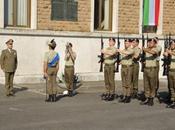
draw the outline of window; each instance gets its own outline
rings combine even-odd
[[[51,19],[54,20],[72,21],[77,21],[78,4],[77,0],[52,0],[52,4]]]
[[[94,29],[97,30],[111,31],[112,29],[112,11],[113,5],[112,7],[113,0],[94,0],[94,7],[95,5],[94,14]]]
[[[4,13],[5,11],[4,19],[5,17],[5,26],[20,27],[29,27],[30,25],[30,0],[4,0],[4,4],[5,8]]]
[[[157,29],[159,24],[159,20],[160,4],[160,0],[143,0],[143,25],[142,32],[145,33],[156,33],[157,31]]]

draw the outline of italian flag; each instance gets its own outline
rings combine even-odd
[[[145,26],[149,25],[154,26],[158,26],[159,18],[160,3],[160,0],[144,0],[144,5],[143,20],[143,25],[147,25]]]

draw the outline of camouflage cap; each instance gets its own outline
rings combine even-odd
[[[48,46],[53,47],[51,48],[55,48],[56,47],[56,43],[53,38],[48,44]]]
[[[6,40],[6,44],[12,43],[15,42],[11,39],[10,38],[7,42]]]

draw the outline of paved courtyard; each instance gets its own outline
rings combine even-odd
[[[175,110],[171,109],[167,109],[165,103],[159,103],[157,99],[155,101],[155,105],[152,107],[139,105],[139,100],[134,100],[129,104],[124,104],[118,103],[117,99],[111,102],[101,101],[100,96],[101,92],[103,92],[103,82],[85,82],[81,87],[77,89],[78,94],[73,97],[62,97],[55,103],[45,103],[45,88],[44,84],[31,84],[33,85],[21,84],[15,85],[15,90],[16,92],[15,97],[8,97],[8,98],[4,96],[4,89],[3,85],[0,85],[0,130],[175,130],[175,125],[174,123],[175,119]],[[162,96],[166,96],[167,89],[165,81],[161,81],[160,90]],[[117,80],[116,84],[118,92],[121,93],[121,82]],[[142,86],[142,81],[140,81],[138,86]],[[64,90],[60,89],[60,93]]]

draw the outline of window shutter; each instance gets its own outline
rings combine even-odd
[[[65,18],[65,12],[66,14],[65,9],[65,0],[52,0],[52,14],[51,19],[54,20],[61,20]]]
[[[52,0],[52,10],[51,19],[54,20],[62,20],[73,21],[77,21],[78,5],[78,4],[77,0]]]
[[[78,6],[78,2],[76,2],[73,0],[67,0],[67,20],[73,21],[77,21],[77,16]]]

